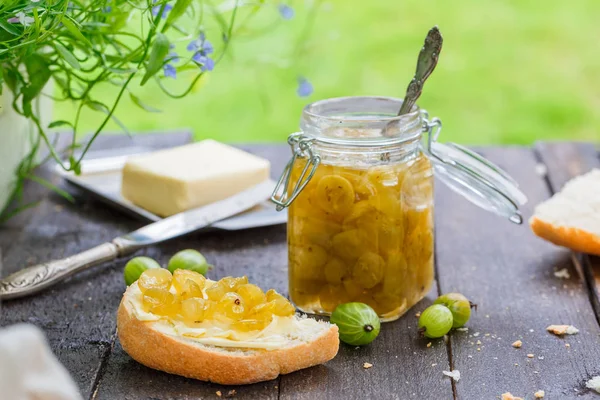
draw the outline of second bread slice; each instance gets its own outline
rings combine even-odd
[[[531,228],[536,235],[558,245],[566,247],[579,252],[600,255],[600,169],[595,169],[588,173],[573,179],[566,184],[562,190],[549,199],[539,204],[535,209],[534,214],[529,221]]]

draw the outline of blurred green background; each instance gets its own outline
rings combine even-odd
[[[541,139],[594,140],[599,137],[600,76],[599,25],[600,4],[598,0],[561,1],[557,0],[499,0],[477,1],[419,0],[321,1],[291,1],[296,15],[289,21],[280,17],[276,3],[264,7],[259,18],[236,35],[227,54],[210,74],[204,77],[193,94],[181,100],[169,99],[154,85],[133,86],[133,92],[151,106],[161,109],[161,113],[147,113],[125,98],[116,115],[133,132],[192,128],[196,139],[213,138],[227,142],[282,141],[297,128],[302,107],[310,102],[329,97],[356,95],[402,96],[414,70],[417,53],[429,28],[437,23],[445,40],[438,67],[428,82],[419,104],[444,122],[443,141],[451,140],[467,144],[528,144]],[[304,76],[313,84],[314,94],[301,99],[296,93],[298,76]],[[57,104],[57,119],[70,117],[74,109],[68,104]],[[84,131],[97,127],[98,115],[85,114]],[[106,86],[98,97],[104,100],[116,95],[114,86]],[[179,85],[190,77],[181,73],[174,85]],[[119,131],[119,127],[112,123],[106,130]]]

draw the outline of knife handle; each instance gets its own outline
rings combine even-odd
[[[118,238],[110,242],[105,243],[75,255],[67,257],[62,259],[39,264],[18,271],[0,280],[0,299],[12,299],[27,296],[38,292],[74,274],[83,270],[102,263],[113,260],[119,256],[129,253],[136,250],[132,247],[120,242]]]

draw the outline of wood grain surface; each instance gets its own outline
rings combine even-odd
[[[44,329],[52,348],[77,382],[85,399],[197,399],[225,397],[240,399],[463,399],[468,400],[497,399],[506,391],[532,400],[534,391],[545,390],[547,399],[596,398],[583,385],[589,377],[600,374],[600,329],[592,307],[597,294],[578,275],[570,252],[537,239],[526,224],[518,226],[477,208],[439,183],[436,188],[436,262],[438,284],[427,297],[398,321],[384,324],[379,338],[368,347],[341,346],[339,355],[327,364],[283,376],[273,381],[236,388],[185,379],[146,368],[132,360],[122,349],[115,334],[115,312],[125,287],[121,273],[125,260],[112,262],[78,275],[38,296],[3,303],[0,326],[27,321]],[[26,266],[81,251],[138,227],[143,223],[75,191],[75,204],[29,184],[25,194],[30,198],[42,197],[40,205],[0,228],[0,247],[5,275]],[[189,235],[139,252],[165,264],[173,253],[184,248],[197,248],[217,267],[209,274],[214,279],[229,275],[245,275],[260,286],[287,293],[287,257],[285,225],[234,232],[214,231]],[[523,210],[525,218],[530,217],[533,207],[572,177],[594,166],[598,162],[596,150],[590,144],[539,144],[534,148],[485,148],[480,151],[513,175],[530,198]],[[461,291],[479,305],[465,332],[453,332],[449,341],[425,340],[417,335],[415,313],[426,308],[440,292]],[[173,135],[102,136],[94,148],[107,149],[129,146],[160,148],[186,143],[191,137],[185,133]],[[272,160],[272,178],[276,178],[290,155],[287,145],[244,145],[240,147]],[[577,335],[560,339],[544,331],[549,324],[574,324],[581,332]],[[461,380],[455,384],[441,373],[454,368],[461,372]],[[565,267],[570,273],[570,279],[558,279],[553,273]],[[510,346],[517,339],[524,341],[521,350]],[[548,175],[540,173],[539,163],[546,164]],[[584,257],[585,268],[591,268],[591,261]],[[373,368],[363,369],[364,362],[373,363]]]
[[[584,382],[592,376],[600,374],[600,367],[597,362],[600,352],[600,329],[593,315],[586,288],[579,280],[572,264],[569,252],[538,239],[526,225],[518,226],[467,203],[461,198],[439,184],[437,189],[437,258],[440,284],[442,292],[459,291],[479,305],[477,311],[471,319],[468,333],[454,333],[451,338],[453,367],[461,372],[461,379],[456,385],[457,399],[494,399],[506,392],[525,398],[532,398],[535,391],[544,390],[549,399],[590,398],[594,396],[585,389]],[[526,148],[509,148],[485,149],[480,153],[507,171],[517,180],[529,201],[522,209],[525,220],[529,218],[535,205],[548,197],[550,193],[544,177],[537,172],[537,161],[533,152]],[[578,335],[559,338],[545,331],[550,324],[572,324],[581,330]],[[553,272],[566,267],[572,276],[568,280],[556,278]],[[524,343],[520,349],[514,349],[510,344],[519,339]]]

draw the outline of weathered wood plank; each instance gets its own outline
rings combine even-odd
[[[281,377],[281,399],[290,399],[452,399],[452,389],[449,381],[441,372],[449,369],[447,347],[443,341],[434,341],[431,347],[427,347],[428,341],[421,338],[417,330],[417,319],[414,311],[424,309],[438,296],[435,288],[428,296],[399,320],[383,324],[379,337],[368,346],[358,347],[341,344],[338,356],[325,365],[301,371]],[[365,362],[373,364],[372,368],[366,369],[362,368]]]
[[[553,193],[557,192],[571,179],[587,172],[594,168],[600,168],[600,161],[597,146],[589,143],[561,142],[540,142],[535,145],[536,154],[545,167],[548,182]],[[583,254],[573,254],[573,260],[580,274],[588,287],[591,301],[595,312],[596,317],[600,322],[600,258]]]
[[[451,339],[454,368],[461,372],[461,380],[456,384],[457,398],[462,399],[497,398],[506,391],[527,398],[532,398],[534,392],[540,389],[546,391],[546,398],[587,398],[592,396],[584,387],[584,382],[592,376],[600,373],[597,361],[600,356],[600,329],[594,318],[586,289],[577,278],[568,252],[536,238],[527,226],[517,226],[472,205],[440,184],[437,188],[437,251],[440,286],[443,292],[457,291],[463,293],[480,306],[468,324],[469,333],[454,332]],[[536,171],[537,162],[532,151],[524,148],[485,149],[482,153],[513,175],[529,198],[529,203],[522,209],[526,220],[531,215],[534,205],[547,198],[550,194],[543,179]],[[561,339],[546,332],[545,328],[551,324],[571,324],[581,329],[578,335]],[[571,273],[571,278],[566,280],[556,278],[553,272],[566,267]],[[517,350],[510,345],[517,339],[523,340],[523,347]]]
[[[87,396],[91,391],[102,360],[111,345],[115,327],[115,311],[124,288],[122,280],[122,262],[113,262],[80,274],[49,290],[32,297],[3,303],[0,326],[21,322],[34,323],[45,331],[52,348],[75,378],[83,394]],[[28,199],[40,198],[39,206],[26,212],[10,223],[8,228],[0,230],[0,247],[2,256],[3,274],[8,274],[26,266],[76,253],[138,227],[140,223],[85,197],[77,197],[74,205],[58,195],[40,190],[38,185],[29,184],[24,193]],[[189,141],[190,134],[169,137],[152,135],[137,136],[132,139],[125,137],[101,137],[94,147],[98,149],[129,145],[130,141],[156,147],[180,144]],[[54,184],[60,184],[59,179],[46,171],[44,176],[52,178]]]

